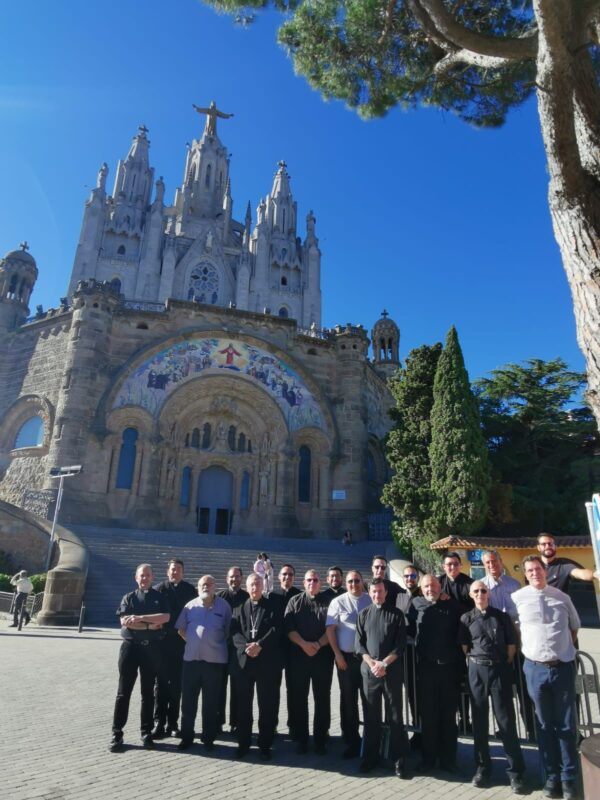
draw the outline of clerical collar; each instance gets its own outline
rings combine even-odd
[[[140,593],[144,595],[148,593],[149,590],[148,589],[144,589],[140,587],[138,590]]]
[[[255,600],[251,599],[251,603],[253,606],[257,606],[258,605],[260,601],[259,600]]]

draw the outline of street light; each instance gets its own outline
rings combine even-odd
[[[59,485],[54,513],[46,563],[46,567],[45,571],[47,572],[50,566],[51,559],[55,535],[55,529],[63,494],[63,486],[65,478],[77,475],[81,473],[83,468],[82,465],[72,465],[63,467],[55,467],[51,468],[49,473],[51,478],[59,478]]]

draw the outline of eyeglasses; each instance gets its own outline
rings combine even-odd
[[[280,577],[294,577],[294,573],[289,573],[290,572],[286,573],[280,573]]]
[[[320,579],[318,578],[305,578],[305,581],[308,582],[320,582]]]
[[[359,583],[363,582],[360,580],[362,579],[347,579],[346,583],[352,583],[350,584]]]
[[[373,565],[373,569],[378,570],[384,570],[387,568],[386,565]]]
[[[403,576],[405,580],[406,579],[415,579],[418,577],[416,573],[409,573],[411,574],[406,574]]]
[[[482,593],[488,593],[488,590],[483,588],[481,589],[473,589],[473,593],[477,594]]]

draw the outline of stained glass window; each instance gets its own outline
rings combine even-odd
[[[188,292],[188,300],[192,300],[198,302],[208,304],[217,304],[219,295],[219,273],[212,264],[202,263],[192,271]]]

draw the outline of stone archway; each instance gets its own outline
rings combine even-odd
[[[201,472],[198,483],[197,498],[197,521],[199,533],[218,534],[223,535],[229,533],[232,519],[233,503],[233,474],[222,466],[211,466]]]

